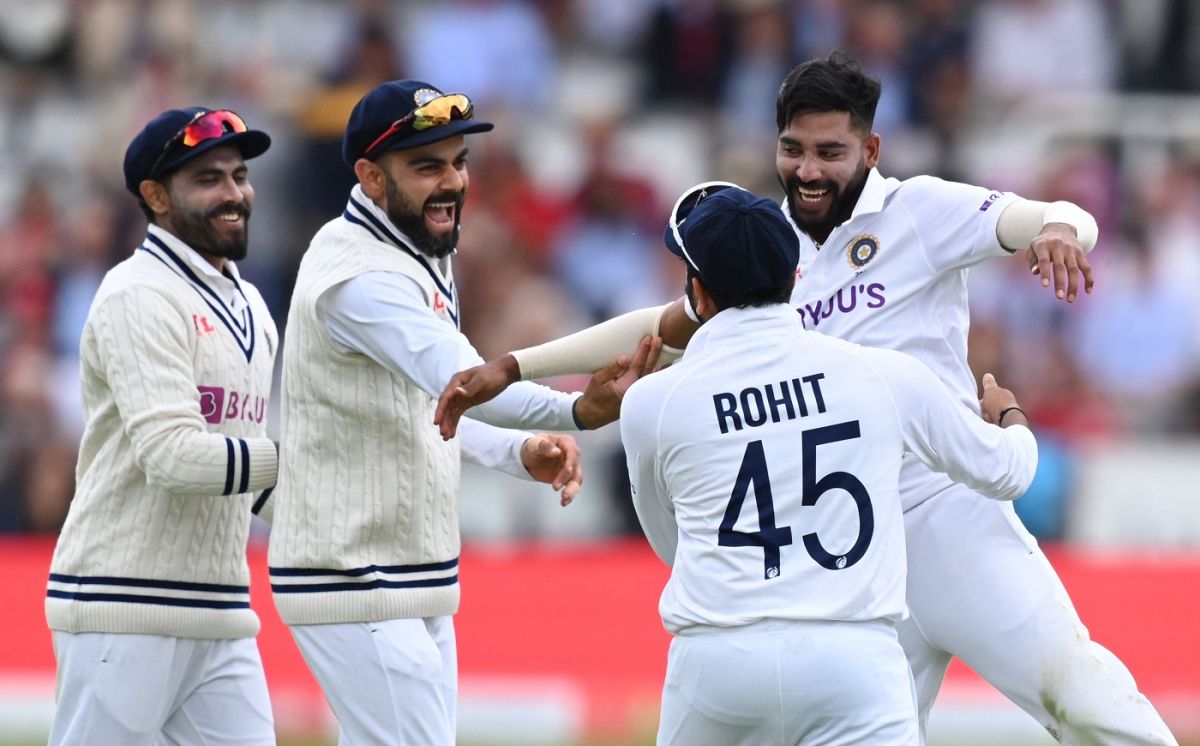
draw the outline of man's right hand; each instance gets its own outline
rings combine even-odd
[[[456,373],[447,384],[440,396],[435,411],[434,424],[438,426],[442,436],[446,441],[455,436],[459,420],[467,409],[489,401],[499,395],[510,385],[520,379],[519,365],[513,355],[505,355],[497,359]]]

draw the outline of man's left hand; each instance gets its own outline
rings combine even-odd
[[[1076,300],[1081,274],[1084,280],[1084,291],[1091,294],[1094,283],[1093,272],[1073,227],[1064,223],[1048,223],[1025,250],[1032,274],[1040,276],[1042,287],[1049,287],[1052,277],[1057,298],[1072,303]]]
[[[584,395],[575,402],[575,414],[580,424],[590,431],[619,419],[621,401],[625,393],[634,382],[655,370],[662,350],[662,338],[646,336],[642,338],[632,358],[623,355],[593,375],[585,389]]]
[[[537,481],[550,484],[554,490],[561,493],[561,506],[568,506],[579,491],[583,482],[583,474],[580,462],[580,449],[572,435],[541,433],[526,440],[521,447],[521,457],[522,463],[531,476]]]

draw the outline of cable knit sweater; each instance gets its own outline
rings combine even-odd
[[[135,633],[214,639],[255,636],[260,624],[249,604],[249,576],[245,552],[252,507],[264,504],[278,473],[276,447],[264,434],[278,332],[256,288],[240,280],[232,263],[222,275],[179,239],[153,225],[143,246],[107,274],[90,308],[81,341],[81,371],[86,422],[78,459],[76,494],[54,552],[45,607],[50,628],[61,631]]]

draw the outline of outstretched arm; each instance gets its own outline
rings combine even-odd
[[[662,348],[661,339],[657,337],[642,337],[633,356],[622,355],[593,374],[583,395],[575,400],[572,412],[577,427],[582,430],[595,429],[616,420],[619,415],[620,403],[625,392],[633,382],[653,371],[658,365]],[[435,412],[434,422],[445,440],[454,437],[460,420],[466,410],[499,394],[514,380],[508,371],[512,355],[507,355],[497,360],[456,374],[447,385],[439,399]]]
[[[1081,275],[1084,282],[1084,292],[1091,294],[1094,283],[1093,272],[1085,255],[1095,246],[1098,236],[1098,227],[1095,218],[1074,204],[1063,201],[1049,203],[1019,199],[1005,208],[997,223],[997,236],[1003,246],[1013,251],[1025,250],[1032,274],[1040,276],[1043,287],[1050,287],[1052,277],[1057,298],[1072,302],[1077,298]]]
[[[453,375],[439,397],[434,422],[441,427],[443,437],[452,437],[459,417],[468,409],[491,400],[517,381],[574,373],[593,373],[632,349],[646,336],[655,337],[662,335],[662,352],[658,362],[666,363],[676,359],[698,325],[686,316],[683,298],[665,306],[634,311],[560,339],[505,355],[486,363],[463,370]]]

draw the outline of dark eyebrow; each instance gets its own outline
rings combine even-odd
[[[823,150],[842,150],[848,148],[848,144],[844,142],[836,140],[817,142],[814,147]],[[785,136],[780,136],[778,141],[786,145],[800,146],[803,144],[798,140]]]
[[[429,155],[416,157],[408,161],[409,165],[419,167],[425,165],[442,165],[446,163],[445,159]],[[457,161],[463,159],[468,154],[469,150],[466,146],[452,160]]]
[[[227,173],[232,174],[243,173],[248,171],[248,166],[244,162],[229,170],[213,166],[203,167],[191,173],[192,177],[215,176],[222,176]]]

